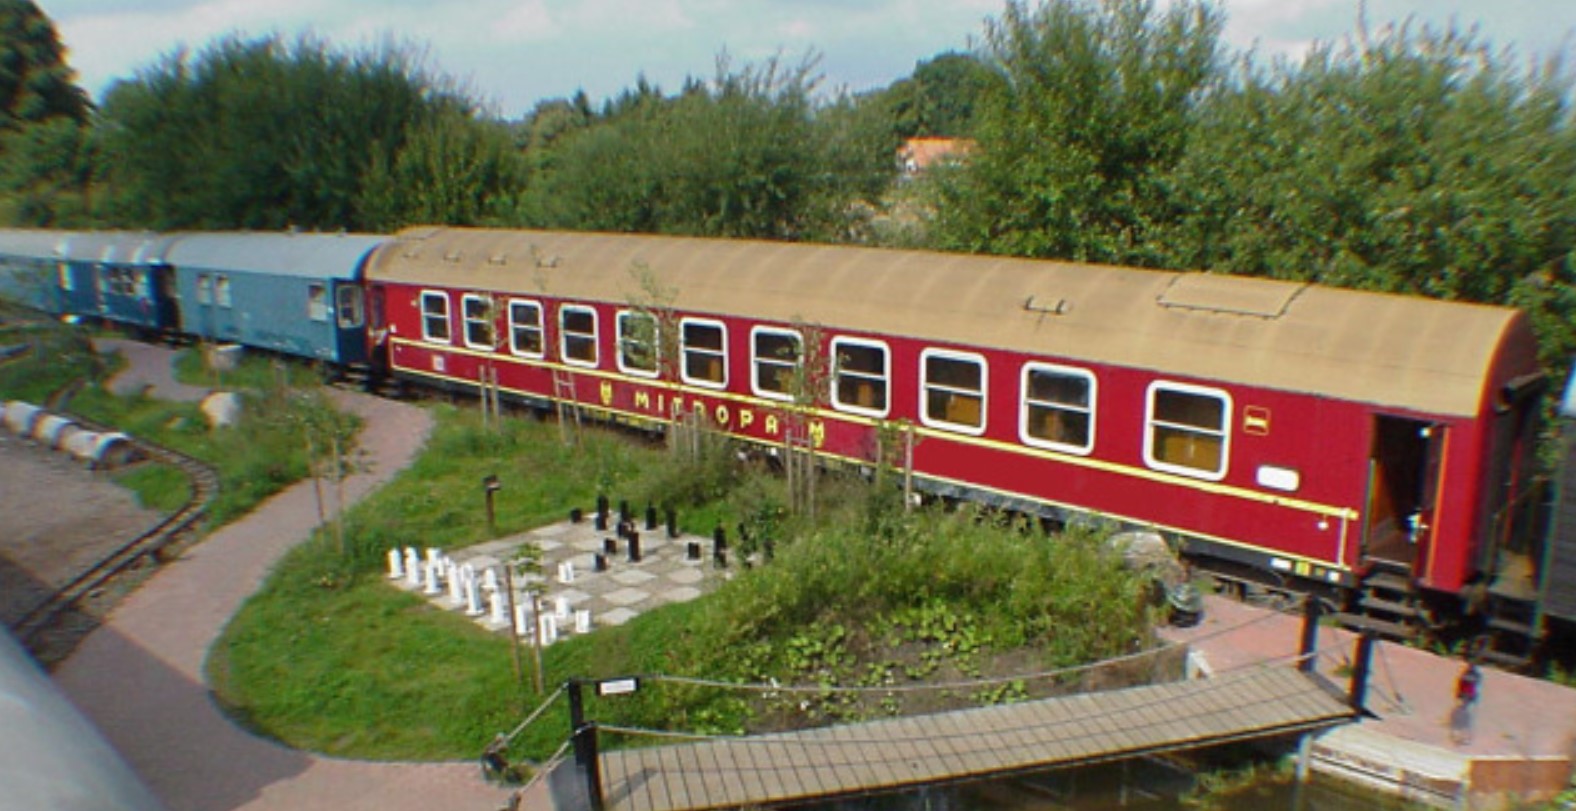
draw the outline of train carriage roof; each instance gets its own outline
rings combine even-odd
[[[819,324],[835,329],[903,336],[1161,371],[1169,375],[1310,393],[1435,414],[1468,416],[1479,412],[1491,366],[1514,330],[1528,330],[1523,315],[1512,309],[1338,289],[1291,282],[1198,273],[1164,272],[1026,259],[757,241],[626,235],[412,227],[372,258],[368,279],[428,286],[641,304],[652,288],[671,292],[673,307],[679,311]]]
[[[359,278],[363,262],[371,251],[389,239],[385,236],[363,234],[278,232],[272,233],[233,232],[229,233],[187,233],[174,235],[165,256],[169,264],[180,267],[310,278],[353,280]]]
[[[54,259],[60,256],[64,241],[70,236],[70,232],[28,229],[0,229],[0,255],[36,259]]]
[[[163,235],[146,231],[103,231],[99,232],[77,232],[69,234],[61,241],[61,257],[73,262],[105,263],[119,265],[156,264],[159,260],[159,254],[169,238]]]

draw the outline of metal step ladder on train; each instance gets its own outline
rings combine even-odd
[[[572,438],[578,438],[582,424],[580,407],[576,398],[575,381],[572,373],[564,369],[558,368],[553,370],[554,395],[563,443],[569,444]],[[570,432],[570,422],[571,418],[573,422],[573,436]]]
[[[1506,669],[1515,670],[1527,667],[1534,659],[1540,639],[1537,601],[1521,599],[1497,593],[1490,589],[1486,608],[1488,617],[1483,633],[1478,639],[1475,651],[1475,658]]]
[[[1356,631],[1370,630],[1384,637],[1404,641],[1416,640],[1423,630],[1424,618],[1420,595],[1412,578],[1411,568],[1402,563],[1373,558],[1371,570],[1359,580],[1355,598],[1346,610],[1336,613],[1335,618],[1343,627]]]

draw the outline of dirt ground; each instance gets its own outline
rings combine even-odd
[[[130,492],[114,483],[106,474],[93,472],[66,454],[54,452],[0,430],[0,621],[10,625],[41,602],[43,598],[122,544],[156,524],[163,516],[139,506]]]

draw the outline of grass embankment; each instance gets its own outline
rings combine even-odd
[[[342,437],[347,457],[353,449],[354,421],[336,413],[307,374],[295,373],[282,388],[273,364],[261,357],[246,357],[238,371],[225,376],[225,384],[243,393],[243,416],[238,424],[225,430],[211,431],[197,404],[156,400],[140,395],[117,397],[101,387],[123,361],[92,352],[87,330],[47,322],[28,333],[36,351],[0,365],[0,399],[16,399],[58,409],[62,393],[69,393],[68,410],[121,431],[172,448],[209,463],[220,473],[221,489],[207,516],[207,526],[219,526],[253,509],[260,501],[308,475],[308,434],[316,436],[319,457],[328,449],[327,435],[337,433]],[[169,511],[185,502],[187,487],[184,473],[156,465],[140,465],[116,475],[117,481],[135,492],[144,506]],[[181,361],[192,375],[201,376],[196,352],[188,349]]]
[[[773,560],[743,571],[705,599],[648,612],[627,624],[556,644],[543,653],[549,690],[567,678],[662,673],[738,682],[865,686],[867,693],[763,694],[651,682],[636,695],[590,701],[589,712],[605,723],[699,732],[730,732],[799,726],[1044,694],[1060,680],[1012,681],[909,694],[894,691],[901,686],[1052,669],[1139,650],[1148,644],[1150,616],[1143,580],[1125,572],[1092,535],[1051,539],[970,509],[903,513],[897,493],[831,474],[822,482],[820,520],[813,523],[787,515],[781,479],[733,458],[724,446],[687,463],[622,435],[585,430],[575,448],[562,446],[556,425],[508,420],[501,436],[482,431],[472,413],[438,407],[439,424],[426,452],[414,466],[347,515],[344,549],[326,533],[293,551],[230,625],[210,659],[210,678],[222,702],[259,732],[299,747],[346,756],[424,759],[473,758],[495,732],[510,729],[539,698],[517,686],[508,641],[384,583],[384,550],[404,545],[458,547],[489,538],[482,509],[481,477],[499,476],[498,535],[557,521],[572,506],[588,507],[599,492],[640,505],[683,491],[679,515],[690,530],[709,534],[713,522],[750,527],[755,538],[775,537]],[[544,757],[565,739],[566,725],[559,710],[517,742],[514,756]]]

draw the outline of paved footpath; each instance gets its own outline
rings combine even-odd
[[[318,513],[313,488],[307,481],[274,496],[249,515],[217,531],[160,572],[113,611],[107,619],[54,674],[58,684],[99,728],[171,811],[228,811],[232,809],[427,811],[493,811],[505,803],[507,791],[482,781],[475,760],[461,763],[391,763],[339,760],[294,750],[255,736],[232,723],[215,705],[204,682],[203,665],[209,647],[244,600],[258,588],[274,561],[310,533]],[[360,499],[411,461],[432,427],[427,413],[410,405],[337,391],[332,396],[365,420],[364,471],[345,480],[346,501]],[[168,363],[168,353],[153,352],[138,360]]]

